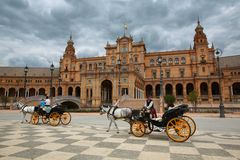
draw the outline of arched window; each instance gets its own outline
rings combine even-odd
[[[181,57],[181,64],[186,64],[186,60],[185,57]]]
[[[92,70],[92,64],[89,64],[89,70]]]
[[[175,58],[175,64],[179,64],[179,58]]]
[[[151,59],[150,62],[150,66],[153,66],[154,64],[154,59]]]
[[[171,66],[173,62],[173,60],[174,59],[170,58],[169,57],[168,62]]]

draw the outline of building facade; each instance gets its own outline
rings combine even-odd
[[[162,59],[161,67],[162,73],[162,94],[165,95],[169,94],[174,95],[179,102],[188,103],[188,95],[191,91],[196,90],[199,96],[199,103],[219,103],[221,89],[224,102],[235,102],[240,101],[240,56],[220,57],[221,76],[220,80],[221,86],[219,82],[218,67],[215,54],[215,49],[213,45],[210,48],[207,38],[199,21],[195,29],[194,41],[194,45],[187,50],[147,52],[144,41],[135,42],[132,36],[125,35],[118,37],[115,44],[111,44],[107,43],[105,47],[106,52],[105,56],[84,58],[77,58],[75,52],[74,43],[71,36],[67,43],[63,57],[60,60],[60,67],[54,70],[52,76],[52,96],[73,96],[78,97],[82,104],[86,104],[96,107],[103,103],[112,103],[116,101],[123,95],[127,95],[132,98],[137,99],[143,99],[150,95],[154,98],[159,98],[160,94],[160,65],[157,60],[160,56]],[[23,68],[19,67],[0,67],[0,96],[19,97],[50,94],[51,72],[49,68],[31,68],[30,65],[26,77],[25,77]],[[24,86],[24,77],[26,80],[26,93]]]

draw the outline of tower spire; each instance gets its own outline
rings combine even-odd
[[[125,36],[128,28],[126,23],[124,23],[124,36]]]
[[[70,34],[70,40],[72,40],[72,31]]]

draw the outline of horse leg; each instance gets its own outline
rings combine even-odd
[[[23,110],[22,113],[22,119],[21,123],[24,123],[25,118],[26,114]]]
[[[117,130],[117,133],[119,133],[119,129],[114,118],[113,117],[113,121],[115,126]]]
[[[108,129],[106,132],[109,132],[110,128],[112,124],[112,119],[110,117],[110,121]]]
[[[132,134],[132,129],[131,131],[132,126],[131,128],[132,125],[132,121],[130,119],[128,122],[130,126],[129,132],[127,133]]]

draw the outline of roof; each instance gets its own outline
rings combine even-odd
[[[0,76],[24,76],[24,67],[0,67]],[[49,77],[51,75],[50,68],[38,67],[29,67],[29,69],[27,75],[27,76],[31,76],[38,77],[38,76],[43,77]],[[57,76],[59,73],[59,68],[55,68],[53,74],[53,76]]]
[[[220,66],[221,68],[232,67],[240,67],[240,55],[236,55],[234,56],[220,57],[220,61],[218,62],[220,62]]]

